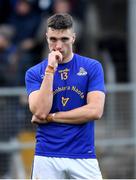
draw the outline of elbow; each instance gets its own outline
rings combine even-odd
[[[30,110],[34,116],[35,115],[38,119],[43,120],[45,120],[48,114],[44,111],[40,111],[39,108],[37,111],[37,108],[33,107],[30,106],[30,108],[29,106]]]
[[[101,114],[98,114],[95,116],[95,120],[99,120],[103,117],[102,116]]]
[[[91,111],[89,118],[88,116],[88,119],[99,120],[102,118],[103,112],[103,111],[96,109],[94,109],[92,113]],[[91,116],[91,117],[90,118],[90,116]]]
[[[100,120],[102,118],[103,112],[104,111],[96,111],[94,114],[94,119],[96,120]]]
[[[41,120],[45,120],[47,118],[47,114],[45,113],[37,112],[33,114],[37,117],[37,118]]]
[[[36,116],[37,118],[41,120],[45,120],[48,114],[45,110],[41,110],[35,106],[30,106],[29,104],[29,108],[32,114]]]

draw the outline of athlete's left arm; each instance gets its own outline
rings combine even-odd
[[[73,124],[80,124],[85,123],[92,120],[97,120],[101,118],[103,113],[105,98],[105,94],[101,91],[92,91],[87,94],[87,104],[83,106],[69,111],[53,113],[54,114],[49,114],[47,117],[47,121],[52,122],[64,123]]]

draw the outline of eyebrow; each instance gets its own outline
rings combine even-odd
[[[60,38],[54,37],[53,36],[48,38],[51,40],[69,40],[71,38],[67,37],[62,37]]]
[[[55,37],[49,37],[49,39],[54,40],[58,39]]]

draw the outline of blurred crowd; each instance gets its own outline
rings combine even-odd
[[[129,80],[128,75],[127,46],[127,30],[126,26],[127,12],[127,1],[113,1],[105,0],[104,2],[97,0],[27,0],[0,0],[0,73],[1,71],[0,80],[0,87],[4,86],[8,87],[19,86],[25,86],[24,79],[25,73],[28,68],[39,62],[44,58],[47,57],[48,51],[45,34],[46,30],[46,21],[48,17],[54,13],[63,12],[69,12],[73,17],[75,22],[76,40],[74,48],[74,51],[86,56],[98,59],[102,62],[103,66],[109,69],[107,61],[113,64],[115,71],[115,82],[125,82]],[[105,79],[108,83],[108,78]]]
[[[83,50],[83,40],[82,33],[85,21],[85,11],[87,7],[87,0],[83,1],[84,0],[5,0],[0,0],[0,73],[1,71],[0,79],[0,86],[24,86],[24,78],[26,70],[30,67],[42,60],[42,58],[46,57],[48,52],[46,41],[45,33],[46,29],[46,21],[48,17],[54,13],[63,12],[67,12],[71,14],[74,18],[75,22],[75,29],[77,33],[77,39],[75,46],[75,51]]]

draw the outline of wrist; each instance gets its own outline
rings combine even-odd
[[[56,113],[52,113],[54,114],[49,114],[47,117],[47,121],[50,122],[54,122],[55,118],[54,120]]]
[[[55,72],[55,68],[53,66],[49,65],[46,67],[45,74],[47,73],[54,74]]]
[[[54,76],[54,73],[50,72],[45,72],[45,75],[49,75]]]

